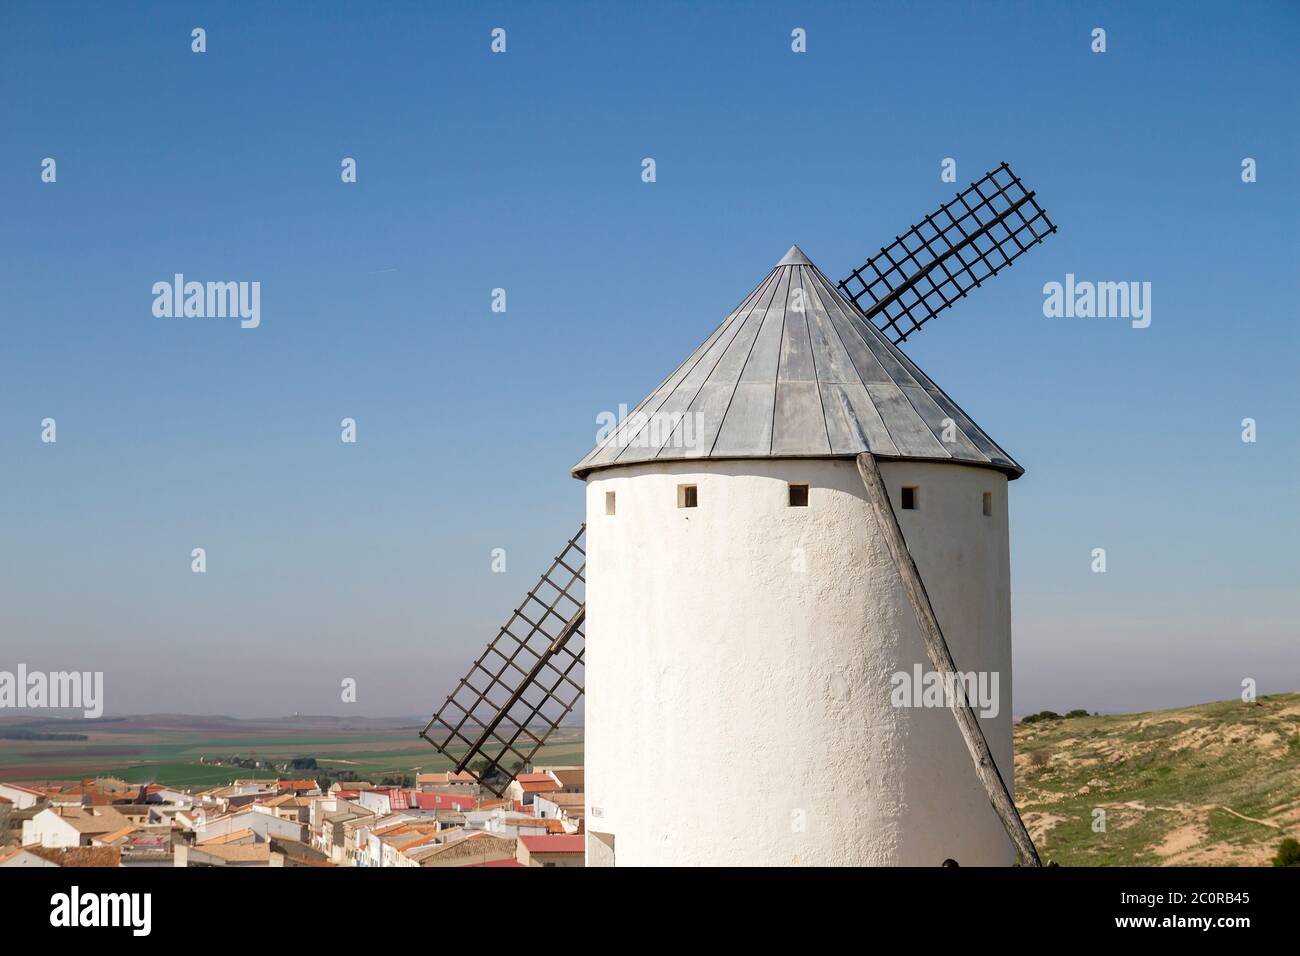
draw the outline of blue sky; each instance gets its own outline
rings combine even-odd
[[[1264,692],[1300,689],[1297,577],[1297,107],[1300,16],[1294,4],[835,4],[791,5],[67,4],[7,3],[0,10],[0,281],[5,289],[0,367],[0,668],[104,670],[109,713],[173,710],[230,714],[340,713],[339,680],[357,678],[360,712],[427,714],[582,519],[582,485],[567,474],[595,439],[597,413],[640,400],[796,242],[834,279],[954,193],[939,164],[955,157],[960,187],[1005,159],[1036,190],[1061,232],[909,341],[907,352],[1028,470],[1011,488],[1016,708],[1131,710],[1234,697],[1247,676]],[[153,317],[151,285],[179,271],[194,279],[260,281],[262,326]],[[1153,323],[1044,318],[1042,285],[1070,273],[1095,281],[1150,281]],[[338,441],[343,416],[358,420],[358,444]],[[58,420],[58,444],[38,441],[43,417]],[[508,53],[490,54],[489,31],[507,29]],[[1090,573],[1092,548],[1107,548],[1108,573]],[[189,572],[195,546],[207,548],[208,574]],[[340,182],[342,157],[357,159],[358,183]],[[808,53],[790,52],[792,28],[807,29]],[[190,52],[192,28],[206,28],[208,53]],[[1107,29],[1107,53],[1090,52],[1092,28]],[[40,182],[42,158],[57,159],[57,183]],[[1240,441],[1242,418],[1258,420],[1258,442]],[[489,572],[495,547],[507,549],[507,574]],[[1258,183],[1241,182],[1242,158],[1258,161]],[[489,311],[494,287],[507,289],[508,312]],[[657,160],[657,183],[641,182],[642,158]]]

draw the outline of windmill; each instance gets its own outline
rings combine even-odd
[[[586,695],[588,863],[656,863],[999,863],[1039,864],[1002,772],[1010,772],[1010,623],[1006,485],[1024,471],[897,347],[919,329],[1057,230],[1031,192],[1004,162],[916,223],[834,286],[795,245],[695,351],[572,469],[587,485],[587,518],[421,732],[437,750],[500,796]],[[1006,675],[1006,692],[978,714],[964,684],[945,702],[955,717],[891,702],[891,684],[924,660],[939,673]],[[768,826],[731,820],[738,813],[683,808],[712,788],[737,784],[749,775],[787,775],[783,807],[768,808]]]

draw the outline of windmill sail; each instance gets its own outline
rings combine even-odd
[[[493,639],[420,734],[453,763],[457,772],[469,769],[498,797],[525,767],[573,709],[583,692],[585,581],[584,523]]]
[[[1007,163],[1003,163],[914,225],[839,283],[840,290],[897,346],[926,322],[1011,263],[1057,228]]]

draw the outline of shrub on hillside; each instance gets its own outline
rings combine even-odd
[[[1273,865],[1277,867],[1300,867],[1300,842],[1293,838],[1286,838],[1281,842],[1278,852],[1273,861]]]
[[[1036,714],[1031,714],[1026,716],[1021,719],[1021,723],[1028,724],[1051,720],[1056,720],[1086,717],[1090,716],[1089,712],[1084,709],[1072,709],[1063,716],[1053,711],[1047,710],[1042,711]]]

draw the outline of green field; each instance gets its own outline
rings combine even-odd
[[[0,740],[0,781],[71,780],[94,776],[115,776],[131,782],[154,782],[183,787],[215,786],[237,778],[272,778],[283,775],[272,769],[257,769],[200,762],[200,758],[223,759],[236,755],[276,765],[297,758],[315,758],[318,768],[316,775],[348,770],[363,779],[378,779],[386,775],[449,769],[452,765],[417,734],[422,725],[409,720],[374,720],[331,718],[299,718],[265,721],[159,715],[92,721],[10,719],[0,723],[0,728],[41,733],[72,733],[86,735],[86,741]],[[581,763],[583,754],[580,730],[562,727],[534,762]],[[307,771],[292,771],[296,776],[314,775]]]
[[[117,777],[129,783],[157,783],[178,787],[206,788],[227,784],[236,776],[245,779],[274,779],[282,775],[275,772],[251,769],[241,769],[236,773],[233,768],[208,766],[192,763],[162,762],[112,768],[103,775]]]

